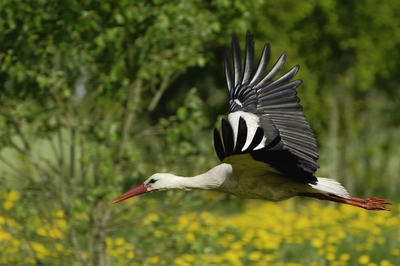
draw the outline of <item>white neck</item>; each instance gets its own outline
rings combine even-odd
[[[211,169],[205,173],[196,176],[190,177],[183,177],[170,174],[159,174],[166,176],[169,184],[166,184],[165,189],[211,189],[218,190],[229,177],[232,173],[232,169],[231,165],[223,163]]]

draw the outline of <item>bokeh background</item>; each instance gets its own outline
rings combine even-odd
[[[399,205],[400,167],[400,1],[291,0],[213,1],[140,0],[100,1],[1,0],[0,8],[0,265],[319,265],[358,265],[379,266],[400,265],[400,209]],[[247,28],[254,33],[257,57],[267,41],[271,43],[273,61],[287,50],[288,58],[284,71],[298,64],[302,67],[296,78],[304,80],[298,91],[307,118],[315,132],[320,152],[318,176],[335,178],[345,185],[353,195],[361,197],[378,196],[393,201],[392,212],[372,212],[331,203],[299,198],[280,203],[240,199],[223,194],[206,191],[171,191],[141,196],[109,207],[109,201],[144,180],[155,172],[169,172],[186,176],[202,173],[219,163],[212,144],[212,130],[226,114],[228,106],[223,67],[223,51],[230,46],[232,32],[236,32],[243,46]]]

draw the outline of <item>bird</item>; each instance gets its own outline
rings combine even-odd
[[[316,177],[315,173],[319,167],[318,160],[319,156],[314,133],[302,112],[303,108],[297,95],[297,89],[303,81],[293,79],[299,70],[299,65],[294,66],[286,73],[277,77],[286,61],[287,53],[282,54],[268,72],[266,70],[271,58],[271,51],[270,44],[266,43],[261,54],[258,64],[254,71],[255,47],[252,33],[248,29],[246,37],[244,57],[243,64],[239,39],[235,33],[232,34],[232,61],[229,50],[225,50],[224,69],[229,98],[229,111],[227,119],[222,118],[220,131],[214,128],[214,145],[216,153],[221,163],[204,173],[191,177],[185,177],[167,173],[157,173],[149,177],[146,181],[111,201],[110,205],[146,193],[174,189],[203,189],[219,191],[243,198],[260,199],[276,202],[298,196],[330,201],[349,205],[369,210],[388,210],[389,201],[379,198],[359,198],[350,196],[348,192],[338,181],[328,178]]]

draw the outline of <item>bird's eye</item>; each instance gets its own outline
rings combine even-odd
[[[157,180],[153,178],[151,179],[150,179],[147,185],[155,183]]]

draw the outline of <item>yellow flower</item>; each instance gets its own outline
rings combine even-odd
[[[16,203],[8,200],[7,199],[4,203],[3,201],[3,209],[5,210],[9,210],[13,208],[15,204]]]
[[[134,259],[135,257],[135,253],[133,251],[129,251],[127,254],[127,258],[130,259]]]
[[[159,260],[160,260],[158,255],[154,255],[156,256],[152,256],[150,260],[152,262],[150,263],[157,264],[158,264]]]
[[[62,239],[64,235],[58,228],[52,228],[49,232],[49,236],[56,239]]]
[[[115,257],[119,257],[123,254],[125,250],[121,248],[118,248],[114,249],[109,249],[108,253],[109,253],[110,256]]]
[[[12,239],[12,235],[10,233],[0,230],[0,242],[7,241],[5,240],[10,240]]]
[[[240,259],[239,255],[237,251],[229,250],[223,254],[224,259],[230,262],[235,263],[239,262],[240,260]]]
[[[186,238],[190,243],[195,242],[196,238],[195,234],[191,232],[190,232],[186,234]]]
[[[238,241],[237,241],[233,243],[232,242],[231,248],[234,250],[241,250],[242,248],[242,243]]]
[[[382,266],[395,266],[387,260],[382,260],[379,265]]]
[[[182,257],[184,260],[191,263],[195,261],[195,257],[191,254],[184,254]]]
[[[192,221],[188,226],[187,230],[190,231],[194,232],[200,229],[200,227],[201,227],[199,222],[195,221]]]
[[[338,236],[336,235],[330,235],[327,240],[328,243],[336,243],[340,242],[340,240]]]
[[[56,217],[54,218],[58,218],[63,219],[65,216],[63,211],[59,210],[57,211],[56,211],[54,216]]]
[[[13,190],[9,192],[6,198],[7,201],[9,201],[13,202],[17,201],[19,197],[19,193],[17,191]]]
[[[120,237],[117,237],[114,242],[116,244],[114,245],[120,246],[124,245],[125,241],[124,238]]]
[[[189,224],[189,220],[187,216],[182,215],[178,217],[178,230],[182,230],[183,229]]]
[[[14,247],[19,247],[20,245],[20,241],[18,239],[14,239],[13,238],[12,243]]]
[[[359,263],[363,265],[368,264],[370,261],[370,259],[368,255],[361,255],[358,260]]]
[[[66,221],[67,220],[60,218],[62,219],[57,219],[56,222],[56,226],[62,230],[66,230],[68,225]]]
[[[174,264],[180,266],[190,266],[190,264],[182,259],[183,258],[177,258],[174,260]]]
[[[106,244],[108,248],[112,247],[113,245],[113,241],[111,237],[107,237],[106,240]]]
[[[158,230],[154,231],[154,236],[158,238],[162,237],[163,236],[163,232],[161,230]]]
[[[326,254],[326,259],[329,261],[334,261],[336,257],[335,253],[329,252]]]
[[[382,233],[382,229],[378,227],[372,227],[370,230],[371,233],[375,235],[380,235]]]
[[[328,245],[326,248],[326,250],[329,254],[329,252],[332,253],[336,253],[337,249],[337,247],[333,245]]]
[[[348,261],[350,259],[350,255],[346,253],[344,253],[340,255],[339,260],[342,261]]]
[[[47,235],[47,230],[43,229],[45,228],[40,227],[36,229],[36,233],[41,236],[47,236],[48,234]]]
[[[154,221],[158,220],[159,218],[158,214],[154,213],[149,213],[145,218],[145,222],[148,223],[152,223]]]
[[[311,243],[312,247],[316,248],[320,248],[322,247],[324,243],[321,239],[317,238],[314,238]]]
[[[35,242],[31,243],[32,250],[36,253],[38,258],[42,258],[46,257],[49,253],[49,252],[46,247],[42,244],[40,243]]]
[[[55,244],[55,249],[60,252],[64,250],[64,248],[62,244],[58,243]]]
[[[399,256],[400,254],[400,249],[398,248],[393,249],[391,250],[391,254],[394,256]]]
[[[262,253],[258,251],[254,251],[250,253],[248,257],[248,259],[252,261],[256,261],[260,260],[261,256],[262,258]]]

